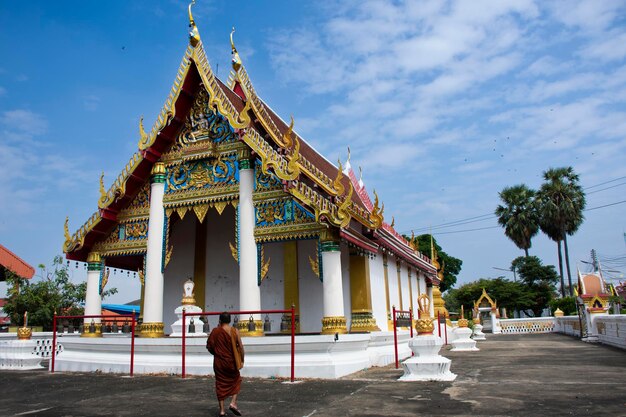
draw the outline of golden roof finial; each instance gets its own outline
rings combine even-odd
[[[141,142],[147,142],[148,136],[146,132],[145,131],[143,124],[143,114],[140,118],[139,125],[140,136]]]
[[[106,200],[106,190],[104,184],[104,172],[103,170],[100,177],[99,184],[100,200],[101,202]]]
[[[189,26],[191,29],[190,33],[189,31],[190,44],[194,47],[200,42],[200,37],[199,32],[195,23],[191,10],[192,5],[195,5],[195,0],[192,0],[188,7],[189,21]]]
[[[240,57],[236,48],[234,44],[233,35],[235,32],[235,28],[233,27],[231,32],[230,37],[232,52],[232,67],[236,73],[241,67],[242,63]]]
[[[68,242],[71,240],[71,236],[69,232],[69,218],[67,215],[65,220],[64,227],[64,231],[65,241]]]
[[[392,220],[390,226],[392,229],[395,225],[395,218],[396,217],[392,216]]]
[[[351,155],[351,151],[349,145],[347,148],[348,153],[346,165],[349,165],[350,163]]]
[[[333,187],[335,191],[337,196],[340,196],[344,194],[345,190],[345,188],[341,181],[343,177],[342,166],[340,159],[338,159],[338,167],[337,176],[334,181],[333,183]]]
[[[293,134],[294,120],[293,115],[291,115],[291,118],[290,123],[288,129],[283,136],[283,147],[286,148],[291,148],[293,145],[292,132]]]
[[[379,206],[379,198],[374,188],[373,193],[375,198],[374,202],[374,206],[372,211],[370,214],[370,222],[372,223],[372,227],[376,229],[380,228],[382,226],[384,218],[383,216],[384,208],[384,202],[380,208]]]
[[[362,171],[362,167],[360,166],[358,167],[359,173],[359,184],[362,185],[362,176],[363,172]]]

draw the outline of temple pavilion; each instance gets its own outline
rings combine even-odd
[[[384,219],[384,208],[375,192],[369,193],[348,162],[335,165],[322,156],[295,132],[293,119],[287,124],[258,96],[231,37],[232,70],[226,83],[215,77],[189,6],[190,32],[189,42],[168,98],[152,128],[146,132],[140,120],[138,149],[108,190],[101,179],[97,211],[71,235],[66,219],[64,251],[68,260],[88,262],[86,314],[101,314],[101,292],[106,284],[106,268],[119,268],[137,272],[141,283],[141,337],[160,337],[169,333],[169,324],[175,321],[174,309],[179,305],[183,281],[193,278],[197,303],[204,311],[279,309],[296,307],[299,333],[373,332],[390,329],[391,309],[412,310],[416,318],[418,294],[439,295],[437,268]],[[262,316],[256,315],[254,332],[248,327],[248,317],[242,317],[239,328],[245,336],[263,335]]]

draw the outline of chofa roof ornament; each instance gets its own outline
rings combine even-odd
[[[233,27],[231,32],[230,37],[232,52],[232,67],[235,72],[238,72],[241,67],[242,63],[242,62],[239,55],[237,50],[234,44],[233,35],[235,32],[235,28]]]
[[[188,7],[189,21],[190,21],[189,26],[191,29],[189,33],[190,44],[194,47],[200,42],[200,35],[192,15],[191,9],[192,5],[195,5],[195,0],[192,0]]]

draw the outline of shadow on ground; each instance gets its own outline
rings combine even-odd
[[[452,360],[451,371],[459,375],[454,382],[396,382],[402,372],[392,366],[365,370],[338,380],[305,380],[295,384],[273,379],[244,379],[239,406],[245,416],[325,417],[330,416],[561,416],[626,416],[626,351],[599,345],[591,345],[560,334],[534,335],[487,335],[488,341],[479,342],[480,352],[452,352],[444,348],[441,353]],[[214,381],[211,377],[143,376],[133,377],[99,374],[58,373],[50,374],[46,371],[0,371],[0,377],[3,393],[0,403],[0,416],[216,416],[217,411],[214,389]]]

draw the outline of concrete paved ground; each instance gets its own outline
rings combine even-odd
[[[564,335],[554,334],[530,335],[488,335],[488,341],[479,342],[480,352],[452,352],[445,348],[441,353],[452,360],[451,371],[459,375],[454,382],[396,382],[402,371],[390,367],[369,369],[338,380],[306,380],[296,384],[287,384],[278,380],[244,379],[239,406],[245,416],[312,416],[538,416],[626,416],[626,351],[599,345],[590,345]],[[0,371],[0,416],[216,416],[217,412],[213,379],[205,377],[183,379],[175,376],[137,376],[133,378],[102,374],[49,373],[45,371]]]

